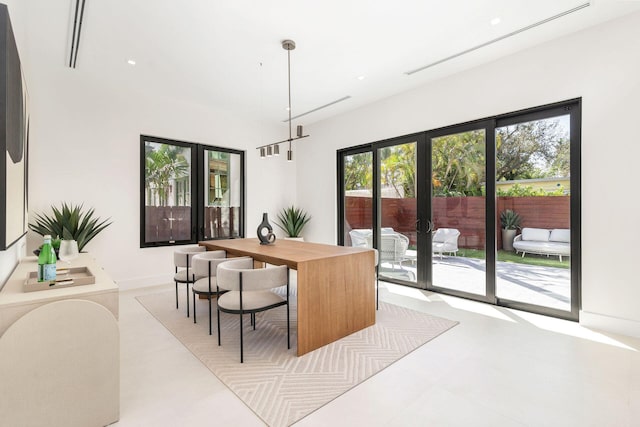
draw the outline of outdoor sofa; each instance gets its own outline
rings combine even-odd
[[[553,256],[558,256],[561,262],[563,256],[570,256],[571,251],[570,236],[570,229],[551,229],[553,230],[538,228],[523,228],[522,233],[514,238],[513,246],[517,253],[521,252],[523,258],[526,253]]]

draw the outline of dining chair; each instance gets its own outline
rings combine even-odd
[[[187,317],[190,317],[189,308],[189,285],[195,281],[192,268],[191,267],[191,263],[193,256],[206,251],[206,247],[202,246],[190,246],[176,249],[173,254],[175,270],[174,278],[176,293],[176,309],[179,309],[178,294],[178,284],[183,282],[186,286],[186,291]]]
[[[197,323],[196,304],[196,295],[205,295],[209,301],[209,334],[212,335],[211,318],[211,302],[213,295],[217,296],[216,283],[216,273],[218,264],[229,260],[226,256],[226,252],[222,250],[208,251],[193,256],[192,263],[192,267],[195,278],[195,280],[192,286],[194,323]]]
[[[225,290],[229,291],[219,296],[217,305],[218,335],[218,345],[221,346],[221,335],[220,312],[238,314],[240,319],[240,360],[243,364],[244,355],[243,334],[243,314],[250,314],[251,324],[256,330],[256,313],[286,305],[287,311],[287,348],[290,349],[289,289],[289,273],[287,265],[253,269],[253,258],[245,258],[219,263],[217,270],[217,291]],[[286,286],[286,298],[277,294],[270,289]]]

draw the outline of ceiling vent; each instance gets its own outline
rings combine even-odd
[[[587,2],[578,6],[532,24],[491,40],[483,43],[450,56],[413,70],[405,72],[406,75],[410,75],[427,69],[464,55],[492,44],[542,25],[590,6],[590,2]]]
[[[346,96],[341,98],[324,105],[318,107],[300,114],[295,116],[291,118],[291,120],[296,119],[323,109],[336,104],[343,101],[347,100],[351,98],[351,96]],[[286,119],[282,121],[284,122],[288,122],[289,118]]]

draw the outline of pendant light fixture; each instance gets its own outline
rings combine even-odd
[[[279,144],[288,142],[287,158],[288,162],[293,160],[292,149],[292,141],[310,136],[308,135],[303,135],[303,129],[302,125],[298,125],[296,135],[294,138],[292,135],[292,126],[291,119],[292,115],[291,102],[291,71],[290,52],[295,49],[296,46],[294,41],[290,40],[284,40],[282,43],[282,47],[287,51],[288,67],[288,116],[289,138],[278,142],[257,147],[260,151],[260,155],[263,159],[265,155],[270,158],[272,155],[279,156]]]

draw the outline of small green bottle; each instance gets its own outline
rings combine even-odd
[[[51,235],[44,235],[44,242],[41,248],[38,258],[38,282],[49,281],[54,281],[56,278],[56,266],[57,258],[51,243]]]

